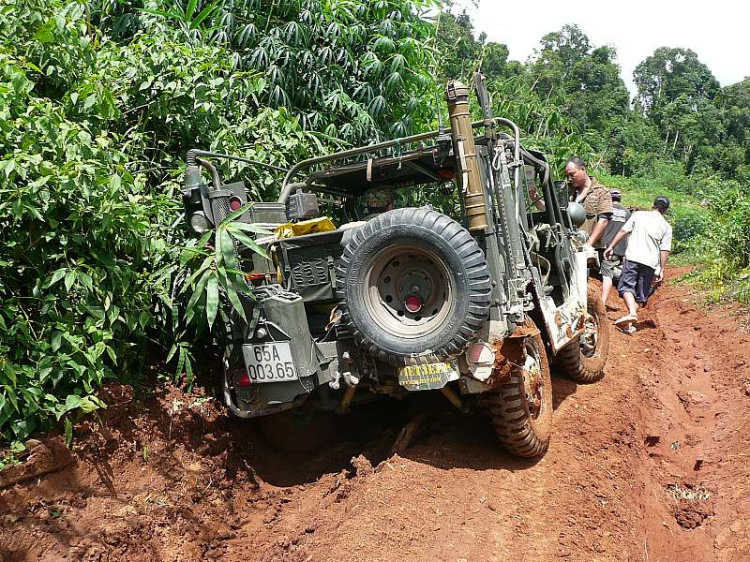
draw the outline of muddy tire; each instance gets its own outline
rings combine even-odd
[[[538,457],[544,454],[548,447],[551,433],[553,404],[550,370],[543,340],[533,321],[527,318],[526,325],[535,330],[535,335],[527,337],[523,341],[526,359],[522,368],[514,369],[509,380],[485,395],[485,401],[489,406],[489,412],[499,439],[506,449],[513,454],[522,457]]]
[[[383,213],[355,231],[336,268],[337,294],[342,305],[342,320],[359,346],[381,361],[397,366],[439,361],[458,355],[482,326],[490,312],[491,278],[485,255],[469,232],[451,218],[433,210],[422,208],[406,208]]]
[[[610,337],[610,326],[604,305],[601,301],[601,293],[599,287],[589,281],[587,300],[587,315],[586,328],[584,334],[563,348],[557,355],[557,361],[565,374],[576,382],[587,383],[595,382],[603,378],[609,351]]]

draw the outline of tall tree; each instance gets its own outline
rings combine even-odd
[[[745,181],[750,181],[750,77],[722,89],[715,99],[715,104],[720,116],[723,132],[721,143],[723,150],[721,157],[721,170],[725,175]]]
[[[714,98],[719,91],[720,85],[707,66],[699,60],[697,54],[690,49],[661,47],[637,66],[634,72],[634,78],[638,91],[639,100],[647,114],[657,111],[662,106],[677,101],[682,95],[690,105],[697,106],[700,101]]]
[[[522,71],[522,66],[519,62],[508,61],[509,51],[506,45],[494,42],[488,42],[486,34],[482,33],[475,37],[475,29],[470,17],[465,11],[457,15],[446,9],[440,13],[437,21],[436,44],[438,74],[437,79],[438,85],[443,84],[450,79],[459,79],[468,83],[474,71],[481,71],[488,80],[516,75]]]
[[[693,169],[697,162],[715,157],[714,148],[720,139],[719,120],[707,117],[714,112],[712,102],[720,90],[720,85],[707,66],[699,60],[696,53],[689,49],[661,47],[637,66],[634,73],[634,78],[638,91],[638,98],[645,115],[655,124],[663,143],[662,154],[672,156],[687,162],[689,171]]]
[[[603,148],[612,128],[621,122],[627,113],[629,104],[629,94],[621,78],[614,48],[605,46],[593,48],[585,33],[577,25],[565,25],[561,30],[544,36],[535,59],[528,68],[532,81],[531,88],[539,93],[543,100],[562,107],[573,119],[580,132],[593,134],[597,143]]]

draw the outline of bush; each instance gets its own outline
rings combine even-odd
[[[171,324],[171,293],[183,244],[181,229],[175,229],[181,210],[178,159],[189,146],[228,150],[282,166],[316,142],[312,135],[301,133],[296,122],[282,110],[262,110],[256,106],[253,95],[266,86],[259,76],[232,72],[231,64],[219,47],[184,46],[168,30],[157,28],[133,38],[129,45],[114,44],[87,27],[84,3],[28,0],[7,4],[1,8],[4,25],[0,31],[0,226],[3,236],[0,260],[0,431],[5,439],[20,440],[65,418],[67,431],[71,428],[70,414],[88,412],[104,405],[93,394],[106,378],[130,382],[140,374],[147,343],[170,344],[182,334]],[[248,169],[246,174],[255,193],[274,193],[273,175]],[[206,312],[207,291],[198,294],[197,310]],[[180,344],[181,371],[188,346]],[[224,171],[235,176],[241,168]]]
[[[674,207],[670,215],[669,219],[673,227],[673,237],[674,241],[673,248],[673,252],[698,251],[705,247],[706,237],[714,226],[715,218],[708,210],[698,206],[688,205],[680,205]]]

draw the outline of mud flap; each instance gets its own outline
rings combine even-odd
[[[541,333],[538,328],[525,325],[518,325],[513,331],[501,341],[497,341],[491,344],[495,357],[492,373],[488,380],[484,384],[494,387],[510,379],[513,368],[522,368],[526,359],[525,340],[530,337],[535,337]]]

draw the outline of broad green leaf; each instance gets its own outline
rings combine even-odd
[[[54,352],[58,351],[61,345],[62,337],[62,331],[54,331],[52,335],[51,342],[52,351]]]
[[[66,273],[64,280],[64,284],[65,288],[68,293],[75,282],[76,278],[76,272],[71,270]]]
[[[212,274],[207,281],[206,290],[206,316],[209,327],[212,327],[218,311],[219,301],[218,281],[216,275],[217,274]]]
[[[214,2],[206,6],[191,22],[191,27],[196,28],[200,26],[206,18],[212,14],[216,9],[222,0],[215,0]]]
[[[180,291],[180,295],[189,289],[188,288],[192,286],[197,278],[211,266],[215,263],[215,256],[208,256],[204,261],[200,267],[188,279],[183,285]]]
[[[77,408],[81,406],[81,397],[72,394],[67,396],[63,408],[62,413],[64,413]]]
[[[263,235],[270,235],[274,233],[262,227],[255,224],[238,222],[234,222],[226,226],[230,231],[237,230],[237,229],[258,234]]]
[[[267,252],[253,240],[248,236],[244,233],[240,231],[232,231],[231,234],[244,245],[255,252],[264,257],[268,257]]]
[[[187,351],[185,347],[181,346],[180,345],[179,350],[178,361],[175,372],[179,378],[182,374],[185,362]]]
[[[64,436],[65,442],[68,447],[71,447],[72,443],[73,435],[73,424],[70,418],[66,417],[64,421]]]
[[[98,409],[102,407],[101,405],[93,395],[88,397],[84,397],[81,401],[79,406],[81,410],[84,414],[89,413]]]
[[[216,237],[217,255],[217,263],[220,263],[220,257],[226,268],[236,268],[236,257],[234,244],[228,231],[224,228],[218,228]]]
[[[245,213],[249,211],[250,207],[250,203],[247,203],[239,209],[230,213],[221,223],[222,225],[230,223],[234,221]]]
[[[227,295],[232,306],[242,319],[246,319],[245,312],[235,289],[232,280],[228,278],[225,271],[220,268],[219,271],[220,274],[219,281],[222,287]]]
[[[186,377],[186,381],[188,384],[188,388],[191,388],[194,378],[192,361],[192,357],[188,354],[186,354],[185,367]]]
[[[189,0],[185,12],[185,18],[186,22],[191,22],[194,13],[197,5],[197,0]]]
[[[53,285],[58,282],[66,276],[67,270],[65,269],[60,269],[56,271],[46,285],[46,287],[49,287]]]
[[[204,292],[205,287],[209,278],[214,275],[212,271],[206,271],[199,279],[188,302],[186,309],[188,313],[192,312],[197,303]]]

